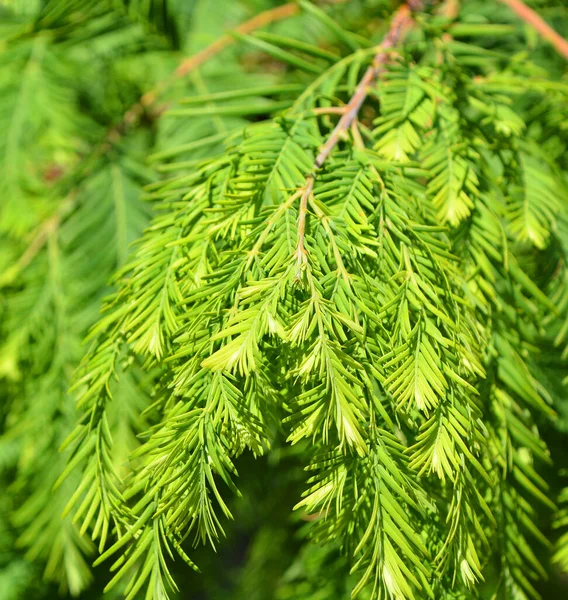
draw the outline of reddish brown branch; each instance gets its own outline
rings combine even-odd
[[[59,227],[61,221],[68,213],[74,207],[76,194],[76,189],[68,197],[60,206],[58,211],[45,220],[37,229],[31,242],[15,264],[13,274],[20,272],[30,264],[33,259],[46,243],[49,237],[56,232]]]
[[[499,1],[511,8],[523,21],[533,28],[546,40],[551,43],[561,56],[568,60],[568,42],[537,14],[534,10],[529,7],[521,0],[501,0]]]
[[[58,229],[61,218],[58,212],[57,212],[46,220],[43,224],[30,244],[17,262],[18,271],[20,271],[26,267],[45,244],[49,235]]]
[[[300,9],[299,3],[291,2],[275,8],[261,13],[237,27],[234,31],[241,34],[248,34],[271,23],[288,18],[299,13]],[[175,76],[180,77],[184,76],[236,41],[234,37],[230,34],[226,34],[210,45],[193,56],[183,61],[175,71]]]
[[[173,82],[186,76],[191,72],[195,70],[225,49],[236,42],[236,38],[229,33],[224,35],[199,52],[183,60],[176,69],[169,77],[158,83],[154,89],[147,92],[141,97],[139,101],[127,110],[119,124],[112,128],[107,137],[108,142],[113,142],[121,137],[126,129],[137,122],[146,113],[154,111],[158,117],[162,110],[156,104]],[[293,16],[299,13],[301,7],[297,3],[291,2],[275,8],[265,11],[237,26],[234,31],[241,34],[248,34],[270,24]]]
[[[337,144],[342,134],[349,129],[352,122],[357,116],[362,105],[367,96],[369,88],[383,70],[388,58],[388,51],[399,43],[408,30],[412,22],[411,10],[405,3],[397,12],[393,20],[389,31],[381,44],[372,64],[366,71],[355,92],[346,106],[343,115],[334,129],[330,136],[321,149],[314,163],[315,170],[319,169],[323,164]]]
[[[120,122],[108,130],[103,140],[93,151],[91,156],[103,155],[122,138],[128,128],[137,123],[146,112],[153,111],[158,117],[164,109],[156,105],[159,99],[174,81],[183,77],[203,64],[236,41],[230,34],[226,34],[196,54],[182,61],[172,75],[158,84],[154,89],[147,92],[133,105],[125,112]],[[26,267],[43,247],[49,235],[58,229],[63,216],[73,208],[77,195],[77,189],[74,189],[58,211],[38,226],[29,245],[20,258],[17,264],[20,270]],[[300,7],[297,3],[291,2],[259,14],[238,26],[235,31],[245,35],[271,23],[291,17],[300,12]]]
[[[356,119],[360,109],[368,94],[370,88],[384,70],[389,58],[389,51],[404,40],[413,23],[412,11],[420,8],[421,3],[414,0],[403,5],[397,10],[391,22],[390,28],[379,47],[372,64],[366,71],[349,102],[342,110],[342,116],[327,140],[321,148],[314,162],[313,171],[306,179],[300,202],[298,220],[298,239],[296,253],[298,268],[298,276],[306,256],[305,243],[305,228],[308,200],[312,194],[315,180],[315,174],[323,165],[344,134],[348,131],[351,125]]]
[[[456,19],[459,14],[460,10],[460,5],[459,0],[445,0],[440,7],[436,13],[448,19],[452,20]]]

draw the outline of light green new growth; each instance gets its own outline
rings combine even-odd
[[[565,65],[545,47],[529,57],[523,30],[512,12],[474,0],[453,15],[448,3],[408,2],[392,13],[375,40],[346,31],[320,7],[301,0],[299,13],[333,41],[324,49],[299,33],[290,38],[281,31],[235,34],[237,44],[286,66],[280,81],[248,75],[210,92],[200,71],[193,72],[195,91],[159,118],[174,127],[197,128],[183,143],[166,144],[149,159],[165,177],[146,187],[156,213],[127,260],[127,245],[145,218],[131,191],[148,173],[139,165],[110,163],[99,171],[95,194],[86,184],[59,230],[47,234],[46,250],[26,268],[26,308],[19,307],[19,334],[67,351],[37,329],[67,322],[65,284],[57,268],[59,255],[81,272],[85,253],[100,254],[100,267],[88,269],[106,279],[117,267],[116,288],[88,337],[89,347],[70,386],[79,412],[78,423],[63,445],[68,466],[57,470],[54,494],[81,552],[99,552],[95,565],[108,561],[112,575],[106,590],[119,586],[129,600],[173,598],[178,587],[170,570],[175,555],[197,570],[191,544],[220,545],[241,486],[236,470],[245,455],[269,456],[286,441],[305,466],[308,478],[294,508],[309,525],[315,574],[295,591],[293,579],[278,598],[335,598],[339,591],[318,591],[317,577],[346,584],[353,597],[375,600],[539,598],[537,582],[548,575],[547,555],[568,571],[568,534],[563,533],[555,551],[539,527],[543,515],[549,520],[557,509],[544,476],[554,462],[539,430],[561,421],[568,314],[568,185],[566,174],[568,83],[559,73]],[[66,355],[46,369],[60,383],[40,393],[63,394],[68,379]],[[99,301],[100,282],[86,283],[76,303]],[[39,290],[32,270],[48,259],[50,276]],[[36,322],[34,294],[51,307]],[[564,529],[568,520],[561,508],[555,520]],[[68,431],[69,408],[56,436]],[[331,560],[343,561],[348,570],[328,568]],[[2,184],[25,190],[21,182],[6,180]],[[67,352],[78,355],[74,336]],[[110,238],[117,248],[106,256]],[[79,243],[93,238],[93,249]]]

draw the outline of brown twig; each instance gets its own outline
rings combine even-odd
[[[533,28],[546,40],[552,44],[559,54],[568,60],[568,42],[537,14],[534,10],[529,7],[521,0],[499,0],[510,8],[526,23]]]
[[[261,13],[237,27],[234,31],[241,34],[248,34],[273,22],[288,18],[297,14],[300,10],[299,3],[291,2],[275,8]],[[182,62],[175,71],[176,77],[183,77],[237,40],[230,34],[226,34],[200,52]]]
[[[17,262],[18,271],[20,271],[28,265],[43,246],[50,234],[56,231],[59,226],[61,218],[60,214],[57,212],[43,222],[43,223],[41,228],[30,244]]]
[[[0,275],[0,287],[8,283],[13,282],[14,278],[25,268],[27,267],[52,235],[57,231],[61,221],[66,215],[73,208],[75,200],[75,194],[70,194],[68,198],[60,205],[59,210],[46,219],[38,229],[31,242],[24,252],[17,261]]]
[[[445,0],[442,4],[437,11],[437,14],[446,18],[450,20],[456,19],[459,14],[460,9],[460,5],[459,0]]]
[[[353,95],[342,111],[342,116],[327,140],[321,148],[314,162],[312,173],[307,176],[300,201],[298,220],[298,239],[296,251],[296,256],[299,276],[307,254],[305,247],[305,231],[308,201],[313,193],[316,173],[323,165],[344,134],[348,131],[351,125],[356,119],[360,109],[367,96],[370,87],[384,70],[389,57],[389,51],[405,38],[413,23],[412,11],[420,8],[422,3],[415,1],[406,3],[399,8],[393,17],[389,30],[378,48],[372,65],[366,70]]]
[[[183,60],[174,72],[167,78],[158,84],[154,89],[147,92],[133,105],[125,112],[119,123],[111,127],[107,132],[103,140],[92,152],[91,157],[103,155],[122,138],[128,128],[137,123],[152,108],[159,117],[164,108],[157,105],[158,100],[171,85],[175,81],[187,75],[199,67],[236,41],[230,34],[226,34],[196,54]],[[69,195],[58,211],[40,224],[33,235],[30,243],[16,264],[20,270],[26,267],[43,247],[50,234],[57,230],[63,218],[75,205],[77,194],[76,187]],[[290,2],[274,9],[268,10],[259,14],[238,26],[234,31],[243,34],[247,34],[272,23],[293,16],[300,12],[300,6],[294,2]]]
[[[119,123],[107,134],[107,139],[114,142],[116,137],[120,138],[129,126],[134,124],[145,114],[149,112],[152,108],[156,109],[156,105],[158,101],[174,82],[186,76],[192,72],[237,41],[231,33],[227,33],[194,55],[183,60],[171,75],[157,84],[155,88],[145,93],[138,102],[128,109]],[[294,2],[290,2],[279,7],[262,12],[236,27],[234,31],[241,34],[248,34],[272,23],[292,17],[300,12],[300,5]],[[158,116],[162,111],[158,107]]]

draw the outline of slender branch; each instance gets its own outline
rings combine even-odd
[[[237,41],[231,33],[227,33],[197,53],[183,60],[171,75],[157,84],[155,88],[145,93],[138,102],[128,109],[119,124],[113,128],[113,133],[121,135],[127,127],[139,120],[142,115],[150,109],[156,106],[158,100],[173,83],[192,72]],[[294,2],[290,2],[281,6],[260,13],[236,27],[234,31],[241,34],[248,34],[272,23],[292,17],[300,12],[300,5]],[[158,114],[162,111],[158,108]]]
[[[33,259],[46,243],[50,235],[56,232],[62,220],[74,207],[77,193],[75,189],[60,206],[58,210],[41,224],[37,230],[35,235],[31,242],[19,259],[16,264],[18,271],[21,271],[30,264]]]
[[[187,75],[199,67],[236,41],[230,34],[226,34],[196,54],[183,60],[177,68],[169,77],[158,83],[154,89],[147,92],[133,105],[125,112],[120,122],[109,129],[101,143],[92,150],[91,158],[104,155],[110,148],[120,140],[128,128],[137,123],[146,112],[153,107],[155,112],[158,116],[162,112],[161,108],[156,106],[158,100],[171,85],[175,81]],[[76,187],[55,213],[40,224],[34,233],[30,243],[18,261],[17,266],[20,271],[27,266],[44,246],[49,234],[57,230],[64,216],[73,209],[78,194]],[[291,17],[300,12],[300,5],[294,2],[290,2],[274,9],[268,10],[259,14],[238,26],[235,31],[245,35],[271,23]]]
[[[300,9],[300,5],[294,2],[291,2],[275,8],[261,13],[237,27],[234,31],[241,34],[248,34],[271,23],[291,17],[299,13]],[[226,34],[204,49],[193,56],[183,61],[178,67],[175,72],[175,76],[182,77],[199,66],[236,41],[234,37],[230,34]]]
[[[58,229],[61,218],[59,212],[57,212],[45,221],[44,221],[41,227],[32,241],[16,263],[18,271],[23,270],[33,259],[39,251],[45,244],[49,235]]]
[[[397,10],[393,17],[389,30],[378,48],[372,64],[366,71],[349,102],[342,108],[343,114],[327,140],[321,148],[314,162],[312,173],[307,176],[300,202],[298,218],[298,239],[296,253],[296,257],[298,268],[298,277],[307,254],[305,247],[305,230],[308,200],[312,194],[316,175],[340,140],[357,118],[359,111],[367,96],[370,88],[384,70],[389,58],[389,51],[403,41],[414,22],[412,15],[413,10],[418,10],[421,6],[421,2],[409,0]]]
[[[502,3],[506,5],[512,10],[526,23],[533,28],[546,40],[552,44],[559,54],[568,60],[568,42],[537,14],[534,10],[529,7],[521,0],[498,0]]]
[[[459,14],[460,10],[460,4],[459,0],[445,0],[442,4],[437,11],[437,15],[438,14],[448,19],[452,20],[456,19]]]

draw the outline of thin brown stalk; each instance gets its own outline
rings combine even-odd
[[[43,222],[42,227],[38,230],[37,234],[20,258],[17,263],[18,270],[20,271],[26,267],[33,259],[46,242],[49,235],[58,229],[61,218],[58,212]]]
[[[305,247],[305,234],[308,200],[312,196],[316,173],[323,165],[333,150],[357,118],[359,111],[367,96],[370,88],[384,70],[389,58],[389,51],[404,40],[413,23],[412,11],[420,8],[421,4],[415,0],[411,3],[406,3],[399,8],[393,17],[389,30],[378,48],[372,65],[366,70],[353,95],[345,107],[342,107],[343,114],[327,140],[321,148],[314,162],[312,173],[307,176],[300,201],[298,220],[298,238],[296,256],[299,274],[307,254]]]
[[[437,14],[446,18],[452,20],[456,19],[459,14],[460,9],[460,5],[459,0],[445,0],[439,8]]]
[[[199,67],[236,41],[230,34],[226,34],[196,54],[183,60],[172,75],[158,84],[154,89],[147,92],[133,105],[125,112],[120,122],[109,129],[106,134],[103,141],[92,151],[92,157],[103,155],[109,150],[111,146],[119,141],[128,129],[139,121],[145,113],[152,112],[158,117],[164,109],[156,104],[160,98],[173,82],[187,75]],[[34,233],[30,243],[20,258],[17,263],[19,270],[25,268],[43,247],[50,234],[57,230],[63,218],[75,205],[78,190],[74,189],[57,212],[40,224]],[[300,11],[300,6],[294,2],[290,2],[274,9],[268,10],[259,14],[238,26],[235,31],[243,34],[247,34],[272,23],[294,16]]]
[[[119,124],[112,129],[108,136],[109,140],[113,137],[121,136],[128,127],[135,123],[146,113],[153,110],[159,115],[163,110],[156,106],[158,101],[174,82],[186,76],[197,69],[212,58],[237,41],[231,33],[227,33],[197,53],[181,61],[175,71],[167,78],[158,83],[154,89],[147,92],[141,97],[139,101],[127,110]],[[263,12],[237,26],[234,31],[241,34],[249,34],[272,23],[292,17],[300,12],[300,6],[296,2],[291,2]]]
[[[557,51],[563,57],[568,61],[568,41],[557,32],[532,9],[521,0],[499,0],[510,8],[526,23],[537,31],[543,39],[547,40]]]
[[[300,10],[300,6],[296,2],[291,2],[275,8],[261,13],[237,27],[234,31],[245,35],[274,22],[285,19],[298,14]],[[175,72],[175,77],[183,77],[235,42],[235,38],[230,34],[226,34],[204,49],[191,57],[183,61],[178,67]]]
[[[74,207],[76,195],[75,189],[60,206],[58,211],[45,220],[38,228],[32,240],[29,245],[16,263],[18,271],[22,270],[30,264],[33,259],[46,243],[50,235],[57,231],[61,221]]]

